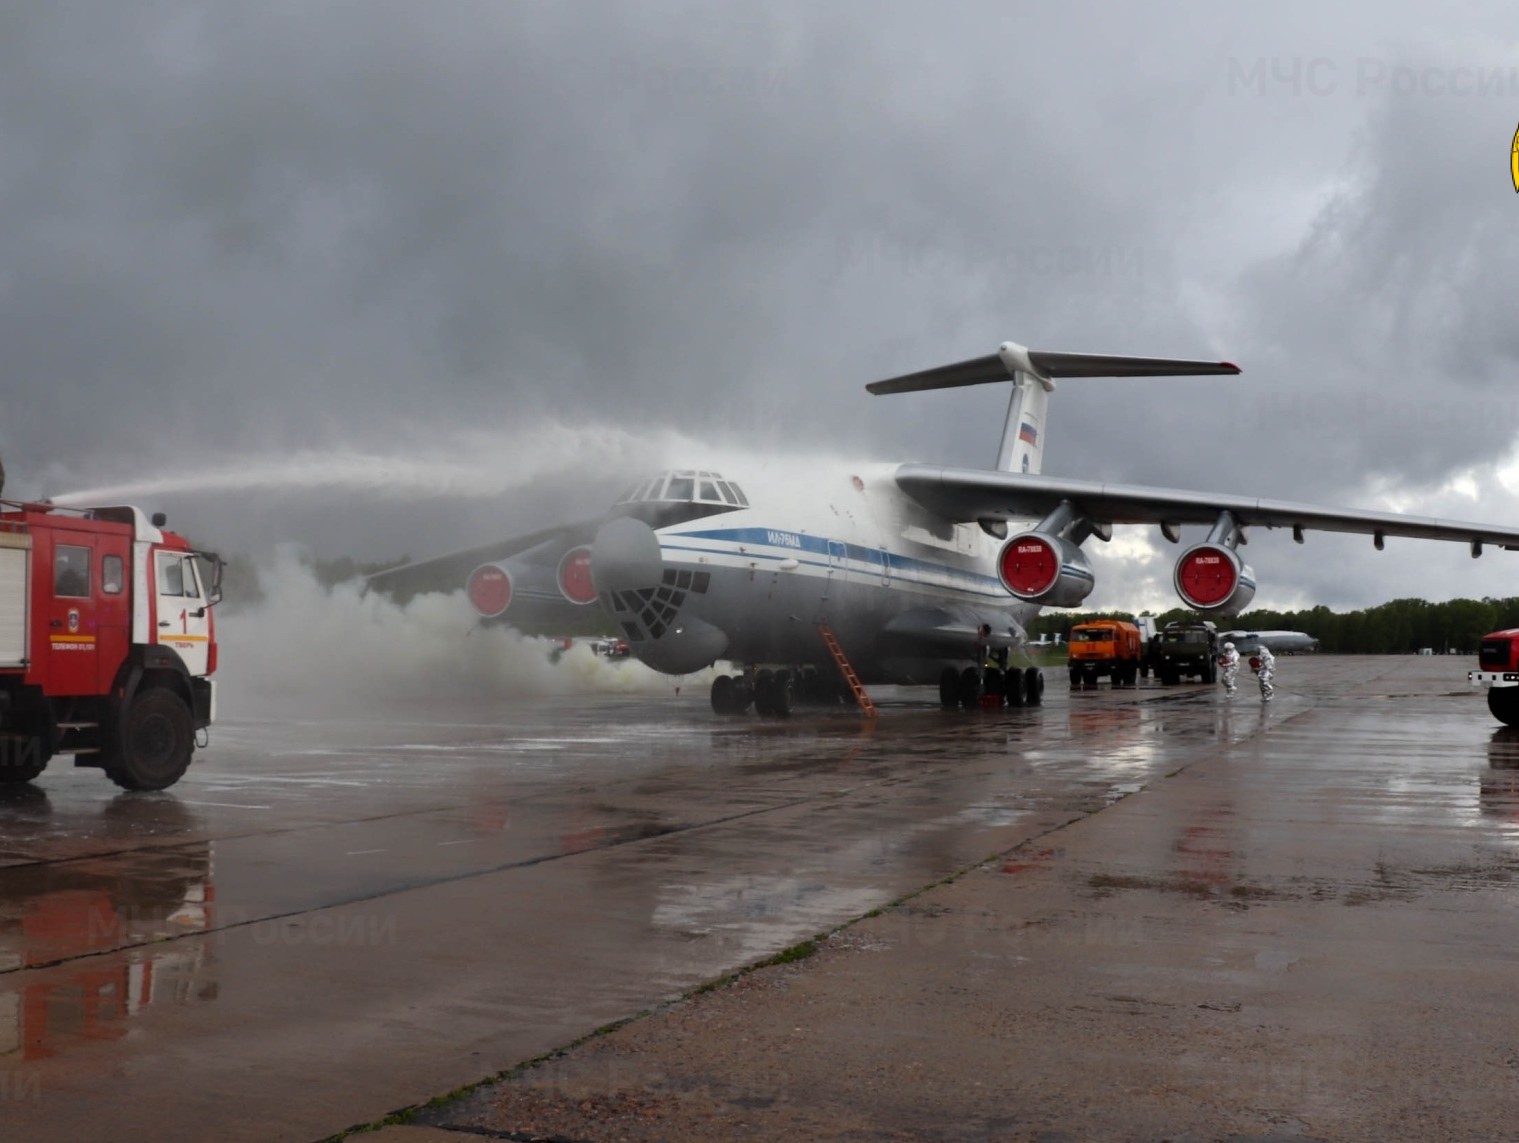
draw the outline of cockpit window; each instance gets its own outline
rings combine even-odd
[[[684,470],[660,473],[632,486],[616,501],[618,505],[649,502],[672,503],[702,503],[732,507],[747,507],[748,503],[741,490],[718,473],[704,471]]]

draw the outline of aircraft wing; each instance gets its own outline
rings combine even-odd
[[[599,518],[556,526],[388,569],[365,577],[365,587],[392,595],[404,603],[415,595],[430,592],[452,593],[463,589],[470,574],[482,564],[511,559],[554,567],[562,554],[573,547],[590,542],[603,519]]]
[[[1041,519],[1066,500],[1093,524],[1155,524],[1172,528],[1185,524],[1212,525],[1225,510],[1243,527],[1291,528],[1298,539],[1304,529],[1372,535],[1391,536],[1463,542],[1473,545],[1474,554],[1485,544],[1519,551],[1519,528],[1364,510],[1333,508],[1248,497],[965,468],[906,463],[896,470],[895,481],[905,493],[930,510],[956,522],[1003,519]]]

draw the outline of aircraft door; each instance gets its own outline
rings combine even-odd
[[[192,675],[204,675],[207,670],[209,650],[210,610],[194,556],[187,552],[161,550],[154,551],[156,622],[156,642],[174,648]]]

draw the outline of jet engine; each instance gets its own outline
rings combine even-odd
[[[505,613],[510,605],[513,592],[512,576],[504,565],[497,563],[487,563],[476,568],[470,575],[466,584],[466,593],[469,601],[479,615],[485,618],[495,618]]]
[[[591,547],[581,546],[566,552],[559,563],[556,575],[557,585],[564,598],[574,604],[589,604],[596,601],[598,595],[591,574]]]
[[[998,558],[998,572],[1002,583],[1012,595],[1021,600],[1053,607],[1076,607],[1095,587],[1095,577],[1085,556],[1077,545],[1062,537],[1035,530],[1014,536],[1004,544]]]
[[[1231,548],[1221,543],[1204,542],[1187,549],[1179,558],[1174,569],[1174,586],[1178,595],[1185,604],[1197,611],[1235,613],[1249,605],[1255,594],[1256,582],[1252,571]]]

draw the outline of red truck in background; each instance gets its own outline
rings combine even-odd
[[[1480,644],[1478,669],[1468,672],[1470,684],[1486,686],[1489,711],[1500,721],[1511,726],[1519,726],[1519,627],[1491,633],[1483,637]]]
[[[1144,653],[1144,646],[1140,631],[1135,624],[1119,620],[1095,620],[1073,626],[1068,637],[1068,667],[1071,686],[1094,685],[1100,676],[1107,675],[1115,686],[1134,685],[1139,675]]]
[[[164,516],[147,517],[134,506],[70,510],[48,504],[0,501],[0,783],[28,782],[39,776],[54,756],[73,754],[76,766],[99,767],[120,787],[131,790],[162,790],[178,780],[189,765],[198,735],[214,721],[217,649],[212,608],[220,600],[222,560],[214,553],[193,550],[184,538],[163,529]]]

